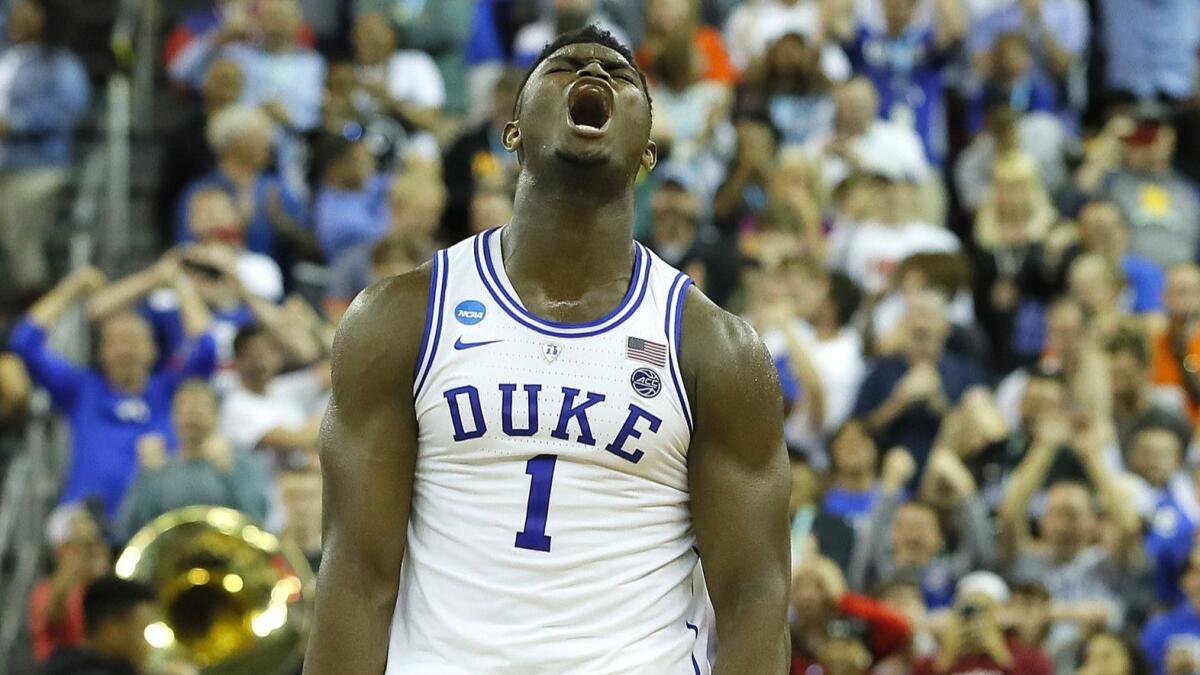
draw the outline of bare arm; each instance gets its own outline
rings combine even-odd
[[[319,575],[315,619],[304,667],[305,675],[380,674],[385,669],[389,626],[397,599],[416,460],[417,431],[411,383],[405,375],[413,372],[423,325],[430,271],[428,265],[406,275],[385,280],[363,292],[345,315],[334,345],[333,395],[321,431],[321,455],[324,485],[323,544],[324,556]]]
[[[1014,471],[999,509],[1003,554],[1010,562],[1031,541],[1029,525],[1029,504],[1033,496],[1044,482],[1048,471],[1060,447],[1059,438],[1065,438],[1069,431],[1069,426],[1066,431],[1058,431],[1046,434],[1047,439],[1037,439]],[[1053,424],[1066,425],[1065,420],[1055,420]]]
[[[189,338],[198,338],[210,329],[212,322],[212,316],[205,302],[189,277],[177,268],[170,278],[170,285],[179,298],[179,310],[181,322],[185,332]]]
[[[118,312],[125,309],[158,287],[169,283],[171,270],[170,266],[161,262],[142,271],[125,277],[101,289],[89,300],[88,307],[89,318],[93,321],[101,321]]]
[[[105,276],[94,267],[85,267],[71,274],[35,303],[30,309],[27,315],[28,319],[36,326],[48,330],[77,299],[87,296],[103,285]]]
[[[683,366],[697,423],[690,443],[688,463],[693,523],[715,612],[720,649],[713,675],[785,672],[788,656],[787,598],[789,589],[788,466],[782,436],[782,401],[777,375],[769,355],[755,333],[744,323],[720,310],[699,292],[691,290],[684,311]]]
[[[843,43],[848,42],[853,38],[856,27],[852,0],[822,0],[821,7],[821,13],[826,32],[826,39]]]

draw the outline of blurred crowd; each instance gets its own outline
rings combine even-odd
[[[126,663],[143,657],[119,636],[134,635],[145,590],[108,579],[112,550],[157,516],[185,504],[225,505],[253,515],[320,564],[320,468],[315,449],[328,389],[332,329],[355,295],[374,280],[412,270],[441,248],[509,220],[517,162],[499,143],[525,69],[557,33],[594,22],[631,47],[650,84],[660,165],[638,180],[635,234],[725,308],[750,320],[769,346],[783,381],[791,471],[793,675],[883,673],[1200,674],[1200,323],[1200,3],[1184,0],[218,0],[171,25],[161,57],[161,85],[190,102],[180,123],[163,133],[156,222],[162,258],[119,280],[84,267],[55,282],[43,251],[73,159],[72,132],[89,107],[90,84],[77,58],[56,39],[50,0],[12,0],[0,60],[0,246],[12,285],[39,298],[1,326],[8,351],[0,353],[0,433],[20,431],[32,386],[43,387],[72,430],[69,470],[45,536],[55,563],[28,603],[34,653],[50,672],[78,672],[79,658]],[[81,304],[95,331],[93,359],[74,364],[46,342],[60,316]]]

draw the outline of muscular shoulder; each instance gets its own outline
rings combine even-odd
[[[333,347],[333,372],[335,395],[342,393],[352,397],[358,392],[371,395],[389,390],[403,390],[411,387],[411,375],[417,359],[423,334],[428,301],[431,265],[427,263],[410,273],[377,282],[358,295],[343,317],[338,327]]]
[[[704,425],[704,418],[719,423],[755,420],[768,425],[782,426],[782,397],[778,374],[768,351],[755,330],[746,322],[722,309],[693,287],[688,292],[684,307],[681,346],[681,364],[698,429]]]

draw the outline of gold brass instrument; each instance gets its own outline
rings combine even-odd
[[[289,675],[297,671],[304,652],[312,619],[314,579],[310,566],[298,548],[283,543],[248,516],[224,507],[195,506],[178,509],[158,517],[135,535],[117,559],[115,570],[118,577],[139,580],[157,590],[162,612],[159,620],[146,629],[146,639],[152,649],[152,665],[188,663],[205,675]]]

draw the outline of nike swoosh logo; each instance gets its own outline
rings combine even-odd
[[[504,340],[496,340],[477,342],[469,343],[463,341],[461,337],[454,343],[454,348],[457,350],[465,350],[488,345],[500,342]]]

